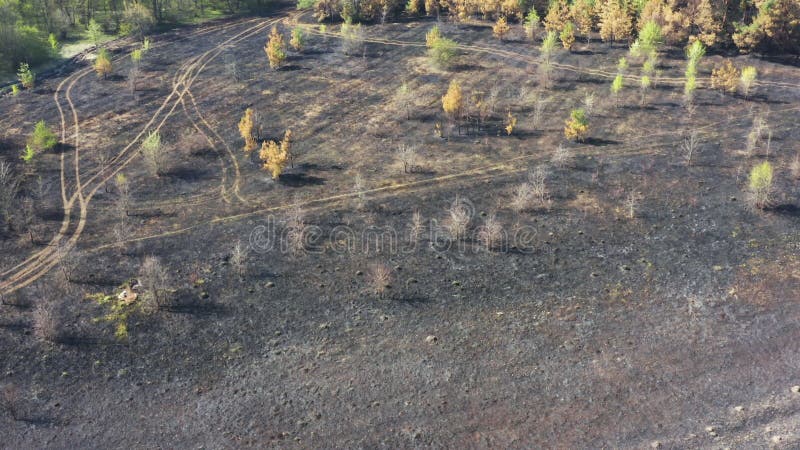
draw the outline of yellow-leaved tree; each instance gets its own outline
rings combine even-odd
[[[238,125],[239,131],[241,136],[244,140],[245,143],[244,150],[247,154],[251,153],[257,147],[255,138],[253,137],[254,119],[254,113],[251,108],[247,108]]]
[[[493,27],[493,33],[499,40],[503,41],[505,36],[507,35],[510,30],[507,20],[505,16],[500,16]]]
[[[447,92],[442,98],[442,105],[444,111],[449,118],[456,120],[460,118],[463,107],[463,97],[460,84],[456,81],[452,80],[448,88]]]
[[[290,161],[291,151],[290,153],[291,140],[291,130],[287,130],[282,141],[280,143],[273,141],[265,141],[262,145],[259,156],[263,163],[262,167],[271,174],[273,179],[278,179],[286,165]]]
[[[275,69],[279,68],[286,58],[286,54],[284,40],[283,36],[278,31],[276,26],[273,26],[269,36],[269,39],[264,49],[269,60],[270,68]]]
[[[627,8],[618,0],[606,0],[601,8],[600,19],[600,32],[601,38],[605,41],[609,41],[612,43],[616,40],[628,39],[631,35],[632,27],[632,18]]]

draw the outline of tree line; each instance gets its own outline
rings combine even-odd
[[[456,21],[474,18],[497,20],[503,24],[519,23],[527,27],[533,22],[542,22],[548,31],[573,28],[584,35],[594,31],[600,32],[605,39],[629,40],[644,24],[653,21],[662,29],[669,43],[682,44],[699,39],[707,46],[736,47],[743,52],[756,51],[773,51],[800,54],[800,2],[796,0],[516,0],[298,0],[298,9],[314,9],[318,21],[343,20],[347,22],[382,21],[406,13],[413,15],[420,14],[441,18],[444,13]]]
[[[58,55],[60,42],[87,36],[91,41],[98,35],[106,34],[116,36],[146,33],[160,24],[188,23],[200,18],[234,14],[259,12],[269,7],[273,0],[49,0],[0,0],[0,72],[12,73],[19,68],[20,63],[36,65]]]

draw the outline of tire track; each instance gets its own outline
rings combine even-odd
[[[66,252],[73,248],[86,225],[88,213],[88,204],[99,189],[126,166],[136,158],[139,154],[125,155],[144,135],[146,131],[157,132],[174,112],[186,93],[205,67],[221,53],[226,45],[238,42],[262,31],[284,17],[279,17],[266,20],[235,35],[195,58],[181,74],[174,77],[175,82],[171,91],[139,134],[108,163],[113,168],[107,176],[101,176],[102,171],[91,176],[85,185],[95,184],[84,197],[83,184],[65,203],[65,217],[61,228],[66,230],[53,239],[57,245],[70,225],[70,218],[75,200],[79,202],[80,214],[76,227],[68,241],[58,248]],[[2,274],[6,275],[17,270],[0,283],[0,292],[7,294],[28,285],[48,272],[57,264],[59,256],[51,245],[48,248]],[[155,128],[151,128],[161,114],[168,106],[173,97],[176,97],[170,108]],[[76,130],[79,131],[77,113],[73,108]],[[90,68],[78,75],[78,80],[90,72]],[[74,86],[76,79],[69,86]],[[76,159],[76,167],[80,161]]]

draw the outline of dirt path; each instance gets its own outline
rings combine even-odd
[[[64,216],[60,230],[51,240],[45,248],[2,274],[5,278],[0,283],[0,293],[9,294],[37,280],[58,264],[60,257],[74,247],[86,225],[90,202],[98,190],[135,159],[139,153],[130,151],[147,133],[158,132],[167,122],[204,68],[222,52],[225,46],[241,41],[259,33],[267,27],[285,18],[281,17],[260,21],[255,25],[247,28],[200,55],[187,61],[173,76],[173,87],[153,116],[142,129],[109,163],[110,170],[104,175],[103,169],[88,178],[85,183],[81,183],[79,146],[80,126],[76,107],[69,96],[72,89],[78,81],[92,71],[91,67],[75,73],[60,83],[53,97],[61,115],[62,139],[66,140],[67,128],[65,116],[58,97],[65,83],[71,79],[65,93],[72,115],[74,126],[74,139],[75,145],[74,166],[76,181],[75,192],[67,198],[66,172],[63,153],[61,159],[61,179]],[[80,211],[78,220],[70,237],[65,243],[61,244],[62,239],[67,235],[72,221],[72,211],[77,200]],[[172,104],[157,125],[153,126],[161,114]],[[203,34],[214,30],[202,30]],[[238,194],[238,180],[235,189]],[[87,190],[85,196],[84,186]]]

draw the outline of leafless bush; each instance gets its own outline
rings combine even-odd
[[[528,172],[528,182],[531,185],[534,197],[540,206],[546,208],[550,206],[549,191],[547,185],[548,172],[546,167],[542,166],[538,166],[533,171]]]
[[[56,256],[59,269],[63,275],[63,279],[68,282],[72,282],[74,273],[79,266],[80,260],[79,255],[75,252],[73,248],[69,247],[68,244],[63,244],[56,250]]]
[[[2,224],[0,224],[0,230],[11,220],[14,203],[18,192],[21,179],[12,169],[11,165],[0,159],[0,220],[2,220]]]
[[[504,230],[502,225],[495,214],[491,214],[485,219],[483,224],[478,231],[478,240],[484,245],[487,250],[492,250],[497,248],[503,244],[504,236]]]
[[[59,328],[58,319],[55,312],[55,305],[45,298],[39,298],[37,304],[32,313],[32,323],[33,335],[39,340],[43,342],[56,342],[59,334]]]
[[[122,220],[125,220],[128,215],[131,202],[130,184],[127,178],[123,174],[119,174],[115,177],[114,182],[117,192],[117,197],[114,206],[117,212],[118,217]]]
[[[551,159],[552,163],[555,167],[562,168],[568,165],[571,161],[573,157],[572,152],[565,146],[560,144],[555,150]]]
[[[416,168],[417,158],[417,153],[416,146],[411,146],[403,144],[398,147],[396,152],[396,156],[397,160],[403,167],[404,173],[409,173],[413,172]]]
[[[0,408],[14,420],[20,420],[22,412],[21,411],[21,396],[19,390],[15,385],[7,384],[0,388]]]
[[[497,106],[502,89],[500,85],[494,84],[490,89],[489,93],[486,98],[486,102],[488,109],[489,115],[494,115],[496,111]]]
[[[160,176],[165,173],[167,164],[167,150],[165,146],[162,142],[161,136],[159,132],[151,132],[142,142],[140,149],[144,159],[145,165],[152,176]]]
[[[411,223],[410,228],[410,237],[413,242],[417,242],[420,238],[424,230],[424,220],[419,210],[415,210],[412,215]]]
[[[179,145],[182,151],[184,151],[191,155],[201,155],[208,149],[210,145],[207,139],[199,132],[193,129],[187,129],[181,136]]]
[[[240,277],[244,277],[246,275],[247,267],[247,248],[242,245],[238,240],[232,250],[230,261],[231,265]]]
[[[362,210],[366,205],[366,196],[364,192],[366,189],[365,183],[361,174],[356,174],[354,178],[353,192],[355,193],[354,201],[354,205],[353,205],[356,210]]]
[[[540,129],[544,115],[545,110],[548,100],[543,98],[539,95],[537,95],[534,100],[532,120],[532,125],[534,129]]]
[[[640,201],[640,196],[636,191],[631,191],[628,195],[625,200],[625,207],[628,212],[628,218],[633,220],[636,216],[636,212]]]
[[[130,229],[126,220],[123,218],[118,221],[112,228],[112,233],[114,240],[114,246],[118,249],[120,253],[124,253],[126,246],[126,242],[130,235]]]
[[[584,97],[583,102],[583,108],[587,116],[591,116],[593,114],[596,103],[596,97],[594,92],[587,92]]]
[[[445,225],[452,239],[459,239],[466,235],[469,225],[471,212],[466,203],[462,199],[457,196],[455,200],[451,204],[447,211],[448,214],[445,220]]]
[[[291,209],[288,214],[285,225],[286,229],[286,243],[288,251],[295,256],[304,253],[307,249],[306,234],[305,211],[299,205]]]
[[[747,136],[746,143],[746,147],[745,151],[748,156],[753,156],[756,152],[759,146],[760,145],[764,144],[764,140],[765,136],[769,136],[769,140],[771,141],[771,133],[763,116],[758,116],[754,117],[752,126]]]
[[[166,270],[157,257],[151,256],[147,256],[144,260],[140,268],[138,280],[142,290],[141,298],[145,311],[151,313],[166,306],[168,299],[167,291],[169,284],[169,276]]]
[[[533,208],[535,198],[533,186],[529,183],[525,182],[517,186],[513,194],[510,204],[512,209],[518,212],[522,212]]]
[[[370,266],[368,279],[370,286],[375,294],[382,298],[391,286],[392,278],[392,271],[385,263],[375,263]]]
[[[692,131],[685,137],[681,147],[687,167],[691,165],[694,157],[699,151],[701,143],[699,139],[697,131]]]

